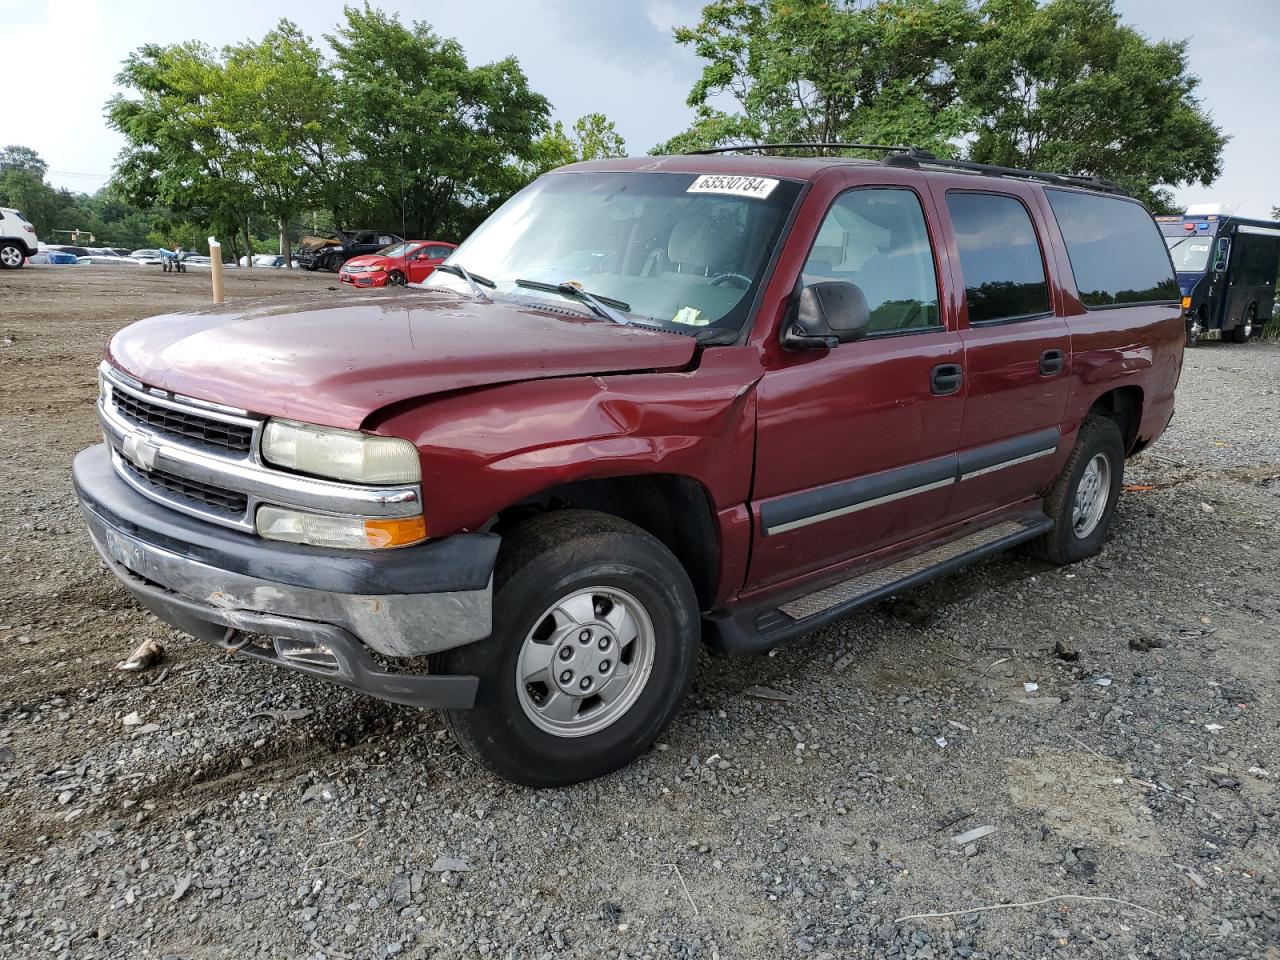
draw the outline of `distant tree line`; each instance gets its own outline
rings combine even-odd
[[[235,251],[286,248],[299,233],[348,226],[377,228],[413,237],[460,239],[510,194],[544,171],[575,160],[622,155],[626,147],[610,119],[592,113],[570,126],[550,121],[550,102],[533,90],[515,57],[472,67],[459,43],[367,5],[347,8],[322,49],[284,18],[260,39],[215,50],[199,42],[141,46],[124,61],[117,81],[127,91],[106,104],[107,122],[127,140],[112,180],[93,197],[56,190],[44,183],[45,164],[30,149],[14,146],[0,154],[0,203],[21,208],[47,239],[53,229],[87,228],[112,245],[197,245],[212,231]],[[693,126],[652,150],[670,152],[755,141],[843,141],[918,145],[946,156],[1112,179],[1162,212],[1172,206],[1172,188],[1216,179],[1226,138],[1195,95],[1198,79],[1189,72],[1185,42],[1151,41],[1120,22],[1111,0],[711,0],[695,25],[675,29],[674,40],[695,50],[705,65],[687,100],[697,113]]]

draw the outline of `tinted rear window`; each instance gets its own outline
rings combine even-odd
[[[1164,239],[1148,211],[1136,202],[1111,196],[1047,189],[1046,193],[1063,236],[1080,298],[1087,307],[1102,307],[1178,300],[1179,291]]]
[[[1010,196],[976,193],[948,192],[947,202],[959,251],[971,324],[1028,318],[1049,312],[1047,287],[1040,247],[1027,210],[1019,200]]]

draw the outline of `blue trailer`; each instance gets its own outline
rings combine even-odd
[[[1277,276],[1280,271],[1280,222],[1237,218],[1221,205],[1196,205],[1182,215],[1157,217],[1176,271],[1187,322],[1187,344],[1192,347],[1201,338],[1218,330],[1222,339],[1243,344],[1271,318],[1276,295]]]

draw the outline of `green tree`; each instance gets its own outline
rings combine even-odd
[[[563,122],[557,121],[534,143],[535,157],[528,167],[531,178],[549,170],[575,162],[626,156],[625,140],[617,131],[614,123],[601,113],[592,113],[579,118],[575,123],[571,133],[566,131]]]
[[[367,7],[344,9],[344,22],[327,38],[333,50],[340,110],[349,135],[350,154],[341,162],[342,181],[350,186],[350,195],[332,210],[336,222],[356,214],[374,218],[408,236],[463,235],[482,217],[528,178],[529,167],[538,160],[535,142],[546,129],[549,103],[532,89],[514,57],[471,68],[458,41],[437,36],[425,23],[402,24],[397,18]]]
[[[12,170],[24,170],[35,174],[42,181],[48,169],[47,165],[35,150],[29,147],[18,145],[10,145],[0,149],[0,174]]]
[[[1151,41],[1121,23],[1111,0],[983,0],[979,7],[981,25],[976,42],[962,60],[958,70],[962,96],[976,120],[970,157],[981,162],[1104,177],[1116,181],[1162,210],[1173,202],[1169,187],[1196,182],[1209,185],[1221,172],[1221,153],[1227,139],[1194,96],[1199,80],[1187,70],[1186,42]]]
[[[230,145],[226,159],[241,181],[247,183],[280,225],[280,252],[292,268],[289,226],[311,200],[325,194],[320,185],[328,183],[335,136],[336,101],[333,78],[309,38],[284,18],[258,42],[227,47],[224,66],[215,77],[217,85],[211,92],[214,119]]]
[[[675,29],[676,42],[692,48],[706,63],[687,100],[697,113],[693,127],[657,148],[658,152],[674,152],[747,140],[825,142],[839,141],[912,143],[949,154],[952,141],[967,129],[969,116],[959,98],[954,69],[977,28],[977,17],[965,0],[738,0],[717,0],[704,6],[699,24]],[[714,104],[728,99],[737,109],[720,109]]]
[[[166,46],[151,44],[139,48],[126,59],[116,82],[131,91],[134,96],[117,95],[107,104],[107,124],[124,135],[127,144],[117,159],[113,183],[123,198],[136,205],[162,205],[170,214],[161,220],[171,232],[163,234],[164,245],[192,243],[192,233],[182,225],[195,222],[204,226],[194,234],[201,238],[207,229],[232,238],[244,231],[256,201],[250,184],[235,166],[235,140],[223,124],[225,109],[220,100],[224,77],[223,64],[209,47],[197,42]]]

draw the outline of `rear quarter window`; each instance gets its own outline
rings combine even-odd
[[[1064,240],[1080,299],[1087,308],[1117,307],[1126,305],[1177,301],[1180,294],[1166,245],[1158,227],[1145,207],[1134,201],[1116,197],[1046,188],[1046,194]]]

